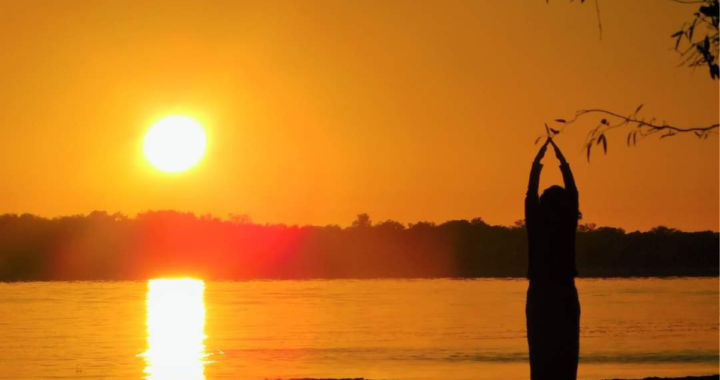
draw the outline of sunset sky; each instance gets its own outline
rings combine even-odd
[[[696,7],[665,0],[599,1],[603,32],[600,41],[595,3],[563,0],[449,1],[204,1],[6,0],[0,2],[0,126],[0,213],[31,213],[50,217],[104,210],[132,215],[148,210],[171,209],[212,215],[247,214],[260,223],[349,225],[357,213],[366,212],[376,221],[391,219],[405,223],[483,217],[488,223],[509,225],[523,217],[523,201],[531,162],[537,151],[534,140],[544,133],[543,122],[570,117],[581,108],[603,108],[628,114],[644,103],[642,115],[686,127],[718,123],[718,81],[711,81],[706,68],[682,68],[670,35],[691,18]],[[625,147],[626,130],[610,134],[609,155],[594,154],[589,164],[582,151],[585,134],[599,119],[592,117],[571,127],[557,139],[577,176],[583,221],[641,231],[661,224],[685,230],[718,230],[719,158],[717,133],[702,142],[692,135],[667,139],[647,138],[633,148]],[[187,172],[167,175],[153,168],[142,154],[143,136],[154,122],[167,115],[185,115],[197,119],[207,131],[208,145],[203,161]],[[553,154],[548,152],[541,188],[562,181]]]

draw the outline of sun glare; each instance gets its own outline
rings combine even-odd
[[[204,284],[203,280],[187,279],[157,279],[148,281],[147,306],[147,336],[148,350],[143,354],[147,364],[145,370],[147,380],[205,380],[204,369],[206,356],[204,342],[205,336],[204,329],[205,321]]]
[[[203,157],[206,147],[206,138],[204,130],[198,122],[188,117],[182,116],[169,116],[155,123],[146,134],[143,147],[145,155],[152,165],[163,172],[174,173],[185,171],[196,165]]]

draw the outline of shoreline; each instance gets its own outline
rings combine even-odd
[[[695,376],[675,377],[668,378],[654,377],[648,377],[640,380],[720,380],[720,374],[716,374],[714,375]],[[630,379],[605,379],[608,380],[632,380]]]
[[[605,380],[720,380],[720,374],[713,375],[696,376],[674,377],[670,377],[666,378],[662,377],[648,377],[641,379],[602,379]],[[373,379],[359,378],[291,378],[287,379],[258,379],[261,380],[371,380]]]

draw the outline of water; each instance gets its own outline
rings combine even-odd
[[[104,282],[0,283],[0,379],[210,380],[309,377],[363,377],[377,379],[525,379],[529,377],[524,321],[526,281],[498,279],[442,280],[374,280],[217,282],[157,282],[154,286],[144,282]],[[591,379],[699,375],[719,372],[718,322],[718,278],[702,279],[624,279],[578,280],[582,311],[580,379]]]

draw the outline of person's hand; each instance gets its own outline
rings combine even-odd
[[[567,163],[565,158],[558,146],[555,144],[553,140],[549,138],[548,140],[552,145],[555,151],[557,159],[562,163],[560,164],[565,164]]]
[[[548,137],[545,143],[542,145],[537,154],[534,161],[535,164],[539,164],[543,158],[546,152],[548,144],[552,141],[550,137]]]

